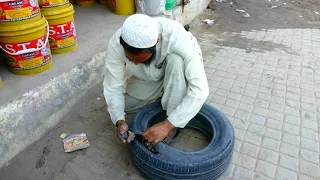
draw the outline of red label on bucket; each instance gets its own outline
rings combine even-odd
[[[113,8],[116,9],[117,9],[117,5],[116,0],[112,0]]]
[[[18,1],[14,1],[0,2],[0,22],[10,22],[23,20],[32,18],[40,14],[40,10],[39,8],[38,1],[36,0],[16,0]]]
[[[74,21],[69,21],[71,22],[63,23],[65,24],[51,25],[49,27],[49,38],[50,48],[53,49],[57,49],[66,48],[76,44],[77,40],[76,36],[76,32],[74,24]]]
[[[66,4],[70,2],[67,0],[39,0],[38,3],[39,1],[39,5],[41,8],[45,8],[54,7],[61,6]]]
[[[48,43],[44,46],[45,40],[46,42],[46,35],[42,37],[28,42],[18,43],[0,43],[3,48],[7,51],[13,54],[24,50],[29,50],[33,48],[36,49],[43,47],[41,50],[36,51],[32,51],[30,52],[17,55],[12,55],[8,53],[5,53],[8,65],[13,69],[16,70],[26,70],[38,68],[50,62],[51,60],[51,53],[49,43]]]

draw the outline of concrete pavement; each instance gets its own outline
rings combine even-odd
[[[223,33],[218,37],[219,41],[224,41],[232,38],[233,42],[229,42],[230,46],[212,46],[216,50],[210,54],[210,58],[206,57],[206,71],[208,75],[211,93],[207,102],[219,109],[227,115],[234,126],[235,132],[236,144],[232,163],[222,179],[241,179],[269,180],[273,179],[304,180],[315,180],[320,178],[319,150],[320,104],[320,65],[319,61],[320,55],[320,29],[263,29],[248,31]],[[218,39],[213,35],[206,33],[198,37],[203,47],[214,44],[211,39]]]

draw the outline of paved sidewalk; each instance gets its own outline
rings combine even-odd
[[[220,180],[232,179],[237,180],[315,180],[320,179],[319,146],[319,132],[320,84],[320,61],[316,60],[320,58],[320,29],[269,29],[264,30],[236,33],[222,33],[218,37],[212,33],[195,33],[203,50],[205,62],[205,67],[210,86],[210,95],[207,102],[224,112],[229,118],[235,128],[236,144],[232,163]],[[54,180],[95,179],[143,179],[133,164],[126,146],[118,142],[113,133],[114,128],[111,124],[104,132],[100,133],[98,138],[91,142],[91,147],[66,164],[61,172],[55,176]],[[199,139],[192,142],[199,144]]]
[[[206,71],[208,75],[211,94],[207,102],[225,113],[233,124],[235,130],[236,144],[232,163],[224,176],[219,179],[237,179],[242,180],[247,179],[264,180],[275,179],[280,180],[284,179],[291,180],[313,180],[320,179],[319,159],[320,103],[320,29],[269,29],[264,30],[236,33],[223,33],[219,38],[222,43],[232,39],[231,46],[213,46],[217,50],[212,53],[211,58],[206,57]],[[211,47],[214,42],[210,41],[210,34],[203,34],[199,39],[203,47]],[[217,39],[213,34],[211,39]],[[243,46],[247,48],[236,48]]]

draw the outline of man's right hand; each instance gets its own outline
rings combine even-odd
[[[128,124],[123,120],[119,120],[119,122],[118,120],[116,124],[117,130],[117,135],[120,140],[124,143],[129,143],[134,140],[135,136],[133,132],[129,131],[128,130]]]

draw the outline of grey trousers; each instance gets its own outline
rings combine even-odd
[[[184,61],[179,55],[172,53],[167,56],[165,60],[164,77],[161,82],[155,83],[148,82],[146,81],[142,82],[135,78],[134,76],[129,80],[131,84],[138,83],[134,88],[127,89],[127,93],[125,95],[125,112],[130,113],[136,112],[144,106],[150,103],[154,102],[162,95],[161,101],[163,109],[167,111],[167,114],[170,114],[180,104],[187,93],[187,83],[184,72],[185,72]],[[151,97],[147,97],[143,99],[141,98],[133,97],[128,94],[136,94],[134,93],[130,93],[130,91],[146,92],[146,94],[151,94],[148,92],[149,88],[142,88],[145,87],[149,87],[151,86],[157,86],[155,91],[154,87],[150,89],[156,92],[151,92],[153,94]],[[161,84],[159,87],[159,83]],[[143,83],[143,85],[140,84]]]

